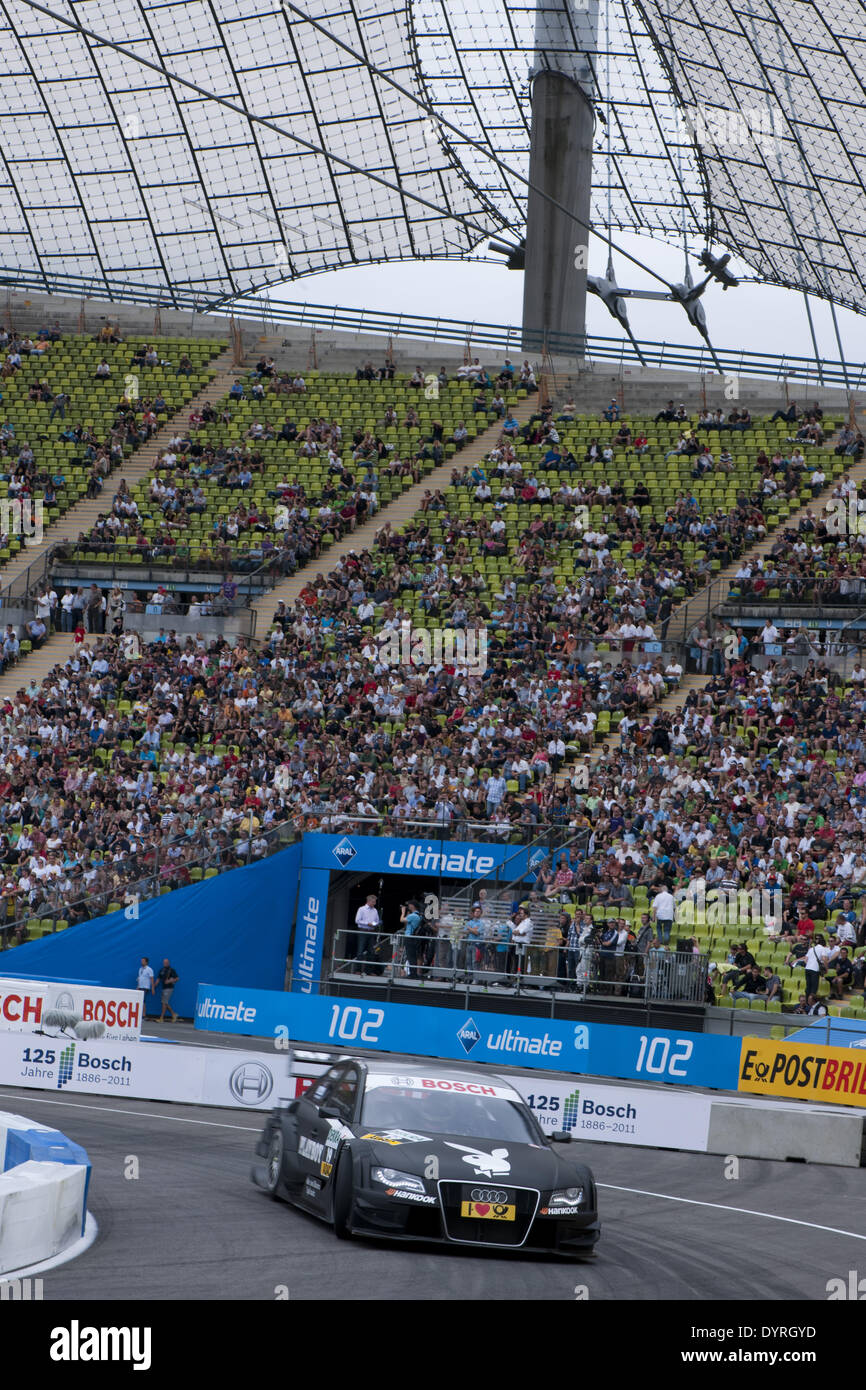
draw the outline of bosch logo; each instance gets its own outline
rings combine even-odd
[[[500,1190],[477,1188],[472,1188],[470,1196],[472,1201],[493,1204],[506,1204],[508,1197],[507,1192]]]
[[[254,1105],[267,1099],[273,1089],[274,1081],[270,1069],[264,1064],[254,1061],[238,1065],[231,1074],[229,1082],[230,1091],[237,1102],[243,1105]]]

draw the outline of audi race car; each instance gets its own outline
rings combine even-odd
[[[359,1236],[507,1249],[572,1257],[589,1255],[600,1235],[595,1185],[589,1168],[564,1159],[553,1149],[520,1095],[501,1077],[433,1067],[423,1069],[343,1059],[316,1080],[302,1096],[270,1114],[256,1148],[252,1180],[276,1198],[283,1198],[332,1224],[339,1239]],[[551,1136],[560,1143],[571,1139],[568,1133]]]

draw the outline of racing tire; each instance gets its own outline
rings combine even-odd
[[[340,1158],[334,1182],[333,1217],[334,1230],[338,1239],[347,1240],[352,1238],[351,1228],[354,1204],[353,1175],[353,1165],[351,1153],[345,1150]]]
[[[283,1173],[283,1164],[285,1149],[285,1144],[282,1127],[278,1126],[271,1135],[266,1162],[265,1177],[265,1189],[273,1199],[277,1199],[279,1195],[279,1188]]]

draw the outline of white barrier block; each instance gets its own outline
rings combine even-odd
[[[79,1238],[82,1226],[87,1170],[82,1166],[28,1161],[0,1176],[0,1274],[25,1267],[51,1257]]]
[[[87,1180],[87,1169],[83,1165],[34,1163],[33,1167],[54,1169],[59,1168],[61,1172],[52,1174],[51,1187],[54,1199],[52,1222],[55,1254],[81,1238],[85,1214],[85,1199]]]

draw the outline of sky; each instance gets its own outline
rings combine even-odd
[[[483,262],[409,262],[347,269],[302,279],[272,291],[272,298],[300,303],[426,315],[487,323],[520,325],[524,274]],[[804,296],[800,292],[751,283],[725,290],[713,281],[702,297],[714,346],[813,357]],[[637,339],[699,345],[702,341],[678,305],[648,301],[630,301],[629,318]],[[654,239],[620,233],[618,243],[672,282],[683,280],[684,252]],[[866,362],[866,323],[862,315],[836,308],[846,361]],[[839,360],[829,304],[810,298],[819,351],[823,358]],[[588,297],[588,332],[619,337],[622,330],[598,299]],[[629,288],[661,288],[658,284],[615,253],[614,266],[618,285]],[[590,250],[589,269],[594,275],[606,272],[606,248],[596,239]],[[736,275],[750,276],[749,267],[733,258],[729,267]],[[690,259],[695,282],[704,273],[695,256]]]

